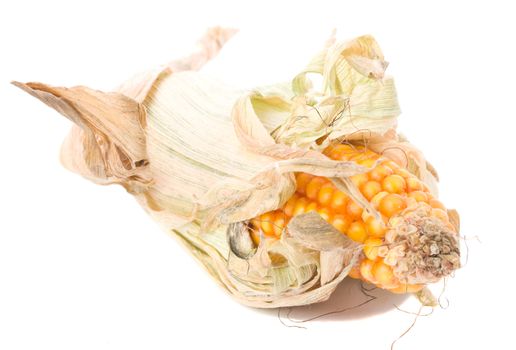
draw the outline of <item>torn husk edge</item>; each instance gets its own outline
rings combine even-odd
[[[229,87],[197,71],[218,52],[235,31],[217,27],[209,30],[194,54],[137,76],[122,85],[114,92],[103,92],[80,86],[71,88],[53,87],[39,83],[13,83],[58,111],[75,123],[62,147],[61,159],[65,167],[99,184],[119,184],[132,194],[153,218],[182,243],[220,285],[241,303],[255,307],[278,307],[310,304],[326,300],[345,277],[358,258],[362,247],[341,234],[315,213],[293,217],[281,239],[273,241],[262,239],[257,247],[250,241],[247,220],[281,206],[295,191],[294,172],[305,172],[330,178],[339,189],[344,191],[373,215],[379,215],[348,179],[369,169],[354,163],[330,160],[319,152],[334,141],[365,143],[373,150],[408,168],[435,192],[437,175],[420,152],[396,132],[396,119],[400,114],[393,79],[384,75],[387,64],[377,43],[371,36],[363,36],[348,42],[329,40],[324,48],[292,82],[245,91]],[[311,73],[323,76],[322,86],[316,88],[310,78]]]

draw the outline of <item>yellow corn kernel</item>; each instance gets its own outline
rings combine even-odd
[[[317,210],[319,206],[317,202],[311,202],[306,206],[305,211],[307,213],[311,211],[315,211]]]
[[[383,245],[383,239],[380,238],[370,237],[364,241],[364,245],[363,250],[365,255],[369,260],[373,260],[374,262],[378,256],[378,247],[379,247]]]
[[[327,221],[331,221],[332,215],[332,214],[329,208],[318,208],[317,211],[322,218]]]
[[[260,226],[260,222],[259,217],[255,217],[257,218],[253,218],[251,221],[252,226],[256,228],[259,228]]]
[[[293,216],[294,209],[297,201],[300,198],[302,198],[297,194],[296,193],[288,200],[283,208],[284,213],[288,216]]]
[[[355,153],[355,154],[348,157],[349,160],[357,163],[362,160],[368,159],[369,157],[367,153],[363,151],[362,151]]]
[[[392,193],[402,193],[406,192],[406,182],[404,178],[399,175],[394,174],[388,176],[384,178],[382,182],[382,186],[383,190]]]
[[[394,170],[394,173],[398,175],[403,177],[404,178],[408,178],[415,175],[413,175],[407,170],[403,168],[399,167],[398,168]]]
[[[276,212],[275,218],[273,222],[273,231],[275,235],[275,236],[280,237],[286,224],[286,216],[284,213],[280,212]]]
[[[406,208],[406,202],[404,198],[397,194],[387,194],[380,202],[379,209],[382,214],[389,218],[396,214],[397,214]]]
[[[355,202],[351,200],[349,200],[347,204],[346,211],[348,215],[352,218],[357,219],[361,217],[363,210],[363,208],[361,207]]]
[[[372,270],[375,263],[369,259],[365,259],[361,262],[360,267],[360,273],[363,279],[371,283],[376,284],[376,280],[373,274]]]
[[[377,209],[378,209],[382,199],[389,194],[389,193],[385,191],[381,191],[383,192],[380,192],[373,197],[370,202],[376,210]]]
[[[326,154],[332,159],[334,159],[343,161],[348,160],[350,156],[352,156],[356,154],[356,149],[349,145],[344,144],[340,144],[331,148],[331,150]]]
[[[368,154],[366,154],[363,156],[367,158],[365,158],[358,161],[356,162],[360,165],[361,165],[365,167],[371,168],[375,165],[376,161],[376,159],[372,157]]]
[[[349,277],[356,279],[361,279],[360,266],[357,264],[355,264],[351,269],[348,274]]]
[[[274,234],[273,222],[274,220],[274,212],[269,212],[262,214],[259,219],[260,225],[260,226],[264,234],[268,236],[273,236]]]
[[[320,190],[317,195],[317,199],[320,204],[324,206],[325,206],[329,205],[332,200],[333,193],[334,191],[334,187],[332,183],[329,182],[322,185]]]
[[[299,199],[298,199],[295,205],[292,216],[296,216],[302,214],[306,212],[306,208],[310,203],[308,199],[304,197],[303,197]]]
[[[347,231],[347,236],[351,239],[357,242],[362,243],[364,242],[367,237],[367,231],[365,225],[360,221],[356,221],[352,222]]]
[[[381,191],[382,191],[382,186],[379,182],[375,181],[368,181],[360,187],[360,190],[366,199],[371,200],[375,195]]]
[[[425,188],[424,187],[421,181],[415,177],[408,177],[407,179],[406,177],[407,191],[411,192],[414,191],[421,191]]]
[[[260,240],[259,231],[255,228],[250,230],[250,236],[254,244],[257,246],[260,244]],[[259,226],[254,226],[257,227]]]
[[[367,232],[369,236],[377,237],[379,238],[384,237],[386,232],[386,228],[385,223],[381,221],[376,219],[372,216],[369,216],[365,221]]]
[[[359,188],[365,183],[369,180],[369,178],[367,174],[363,173],[361,174],[359,174],[351,176],[350,178],[354,185],[358,188]]]
[[[318,194],[322,186],[328,181],[321,177],[313,177],[308,183],[306,189],[306,195],[309,199],[313,200],[317,200]]]
[[[425,192],[421,191],[412,191],[414,192],[410,192],[407,196],[411,198],[413,198],[418,202],[427,202],[428,200],[428,196]]]
[[[337,147],[341,145],[338,144],[334,144],[330,145],[323,150],[322,153],[323,154],[328,157],[334,159],[331,155],[332,155],[332,151],[333,153]]]
[[[297,173],[296,175],[297,191],[304,196],[307,185],[314,177],[313,175],[306,173]]]
[[[381,164],[371,171],[369,174],[370,179],[379,182],[381,182],[385,177],[393,174],[393,170],[386,166],[382,164]]]
[[[347,217],[343,215],[339,214],[335,215],[334,214],[331,224],[338,230],[343,233],[346,233],[351,223],[351,220]]]
[[[333,192],[333,193],[331,201],[330,206],[334,211],[341,213],[345,213],[348,201],[349,200],[347,195],[340,191],[337,190]]]
[[[387,265],[380,259],[374,263],[372,269],[372,273],[374,277],[378,284],[385,288],[396,288],[399,284],[393,273],[392,268],[388,265]]]

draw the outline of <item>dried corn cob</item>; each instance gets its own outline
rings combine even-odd
[[[201,42],[200,51],[139,75],[122,85],[114,92],[104,92],[83,87],[64,88],[38,83],[13,83],[76,123],[63,145],[61,159],[67,168],[99,184],[120,184],[137,199],[147,212],[184,245],[214,279],[239,301],[247,305],[266,308],[305,305],[326,300],[347,275],[364,279],[395,292],[411,292],[450,273],[459,266],[458,240],[442,206],[419,180],[397,165],[362,147],[347,145],[332,145],[324,152],[329,158],[352,161],[371,168],[369,172],[362,174],[366,167],[344,162],[336,164],[321,156],[319,140],[333,142],[344,137],[358,137],[357,130],[367,130],[363,141],[379,152],[392,147],[403,149],[413,171],[433,189],[436,177],[421,153],[396,132],[396,119],[400,112],[393,78],[384,75],[387,64],[377,43],[371,36],[362,36],[347,42],[329,41],[304,70],[294,77],[291,84],[276,84],[246,93],[195,71],[213,56],[235,31],[214,27]],[[435,301],[424,290],[417,295],[424,305],[434,305]],[[270,210],[254,220],[254,244],[249,234],[249,219]],[[311,172],[327,178],[297,173],[297,192],[292,172]],[[321,75],[323,84],[312,84],[313,73]],[[449,218],[458,226],[457,213]],[[350,175],[357,188],[351,187]]]
[[[456,237],[456,230],[451,223],[444,205],[432,195],[426,185],[415,176],[399,165],[363,147],[344,144],[336,144],[325,149],[324,154],[333,160],[352,161],[364,166],[371,167],[379,163],[369,172],[352,176],[351,180],[364,196],[381,215],[382,220],[378,220],[372,215],[364,211],[359,205],[343,192],[339,191],[329,179],[305,173],[296,173],[297,186],[296,192],[280,209],[265,213],[251,221],[252,225],[267,237],[279,238],[290,220],[294,216],[315,210],[322,218],[353,240],[363,244],[363,254],[359,262],[350,273],[351,277],[358,278],[394,292],[414,292],[422,289],[425,284],[445,275],[459,266],[459,255]],[[252,236],[255,242],[259,243],[259,236],[254,229]],[[421,250],[412,252],[416,246]]]

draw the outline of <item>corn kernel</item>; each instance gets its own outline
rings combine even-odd
[[[331,211],[327,208],[318,208],[317,211],[319,214],[325,221],[330,222],[331,220],[332,215]]]
[[[296,175],[297,191],[304,196],[306,188],[308,184],[314,177],[313,175],[306,173],[297,173]]]
[[[354,185],[358,188],[359,188],[369,180],[369,178],[367,174],[363,173],[361,174],[359,174],[351,176],[350,178]]]
[[[412,176],[413,176],[409,171],[403,168],[399,167],[398,168],[394,170],[394,172],[395,174],[400,176],[404,178],[408,178]]]
[[[425,192],[421,191],[413,191],[408,194],[408,197],[413,198],[418,202],[427,202],[428,200],[428,196]]]
[[[306,212],[306,208],[309,204],[309,202],[307,198],[303,197],[298,200],[297,201],[294,208],[292,216],[296,216],[302,214]]]
[[[376,281],[372,271],[374,264],[374,262],[368,259],[365,259],[361,262],[360,267],[360,273],[363,278],[367,281],[371,283],[376,283]]]
[[[351,239],[357,242],[362,243],[364,242],[367,237],[367,232],[364,224],[360,221],[354,221],[356,222],[352,222],[347,231],[347,236]]]
[[[372,268],[372,273],[374,277],[378,284],[385,288],[396,288],[399,284],[396,279],[394,275],[391,267],[385,264],[382,260],[377,260],[374,264]]]
[[[351,269],[348,274],[349,277],[356,279],[360,279],[361,277],[360,270],[360,266],[357,264],[355,264]]]
[[[260,223],[260,226],[264,234],[270,236],[274,235],[273,220],[274,222],[274,212],[268,212],[263,214],[262,214],[259,219]]]
[[[365,221],[367,232],[369,236],[380,237],[384,237],[386,232],[386,227],[383,221],[377,220],[372,216],[369,216]]]
[[[373,197],[370,202],[372,206],[376,209],[378,209],[381,201],[384,197],[388,195],[389,193],[385,191],[381,191],[383,192],[380,192]]]
[[[293,216],[294,209],[296,205],[297,200],[302,197],[296,193],[288,200],[283,208],[283,210],[287,216]]]
[[[250,231],[250,236],[254,244],[257,246],[260,244],[260,240],[259,231],[255,229],[251,230]]]
[[[408,177],[407,179],[406,177],[407,190],[410,192],[415,191],[419,191],[423,190],[424,187],[421,181],[415,177]]]
[[[273,230],[274,234],[278,237],[280,237],[283,232],[284,226],[285,228],[286,218],[283,212],[277,212],[273,223]]]
[[[315,177],[309,181],[306,188],[306,195],[309,199],[316,200],[319,192],[322,186],[328,181],[321,177]]]
[[[339,144],[341,145],[336,145],[330,152],[329,154],[330,158],[344,161],[349,159],[349,157],[355,155],[356,151],[352,146],[344,144]]]
[[[406,208],[406,202],[404,198],[397,194],[387,194],[381,201],[379,207],[380,212],[389,218],[396,214],[397,214]]]
[[[331,208],[337,212],[342,213],[346,212],[346,208],[348,200],[348,196],[342,192],[337,190],[333,192],[332,199],[330,205]]]
[[[305,211],[307,213],[311,211],[316,211],[318,208],[319,207],[317,202],[313,202],[313,201],[311,202],[306,206]]]
[[[380,183],[376,181],[368,181],[359,188],[366,199],[370,200],[378,193],[382,190],[382,187]]]
[[[379,238],[369,237],[364,241],[364,245],[363,250],[366,257],[371,260],[375,260],[378,256],[378,247],[382,246],[383,242],[383,240]]]
[[[320,204],[325,206],[330,204],[329,203],[331,202],[334,190],[334,187],[332,183],[328,182],[323,185],[322,185],[320,190],[317,196],[317,199]]]
[[[381,182],[385,177],[390,175],[393,174],[393,170],[388,167],[384,165],[379,165],[369,173],[369,175],[370,179],[376,181]]]
[[[366,167],[371,168],[375,165],[376,161],[376,160],[369,155],[365,155],[367,158],[357,161],[358,164],[363,166]]]
[[[352,200],[349,200],[347,204],[346,210],[348,215],[352,218],[354,219],[358,219],[361,217],[363,210],[364,209],[357,204],[357,203]]]
[[[351,220],[347,217],[343,215],[339,214],[338,214],[333,217],[332,224],[336,229],[345,234],[351,224]]]
[[[385,191],[392,193],[402,193],[406,192],[406,182],[404,178],[398,175],[393,174],[395,175],[390,175],[384,178],[382,182],[382,186]]]

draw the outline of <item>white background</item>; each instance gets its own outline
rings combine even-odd
[[[441,200],[461,213],[463,234],[469,237],[469,263],[448,282],[442,301],[446,309],[437,308],[431,316],[419,318],[414,328],[396,344],[395,349],[513,348],[514,291],[515,197],[514,139],[516,64],[514,10],[498,1],[474,2],[349,2],[345,1],[245,2],[212,1],[152,2],[111,4],[92,1],[80,3],[49,1],[2,2],[0,13],[0,99],[1,103],[0,170],[0,349],[181,349],[196,348],[255,349],[259,348],[298,349],[312,348],[385,349],[412,323],[414,316],[395,310],[393,303],[413,312],[419,309],[415,301],[377,292],[379,299],[359,309],[305,324],[307,329],[287,328],[277,319],[277,310],[263,311],[243,307],[229,298],[176,242],[160,230],[121,187],[99,187],[63,169],[58,162],[58,149],[70,126],[70,121],[10,84],[9,80],[40,81],[60,86],[85,85],[107,91],[134,74],[188,53],[208,26],[220,24],[242,29],[205,71],[245,87],[290,79],[307,63],[335,26],[341,39],[369,33],[377,38],[390,65],[387,71],[396,78],[402,113],[398,128],[423,150],[441,174]],[[328,303],[293,310],[292,317],[303,318],[365,301],[356,284],[345,281]]]

